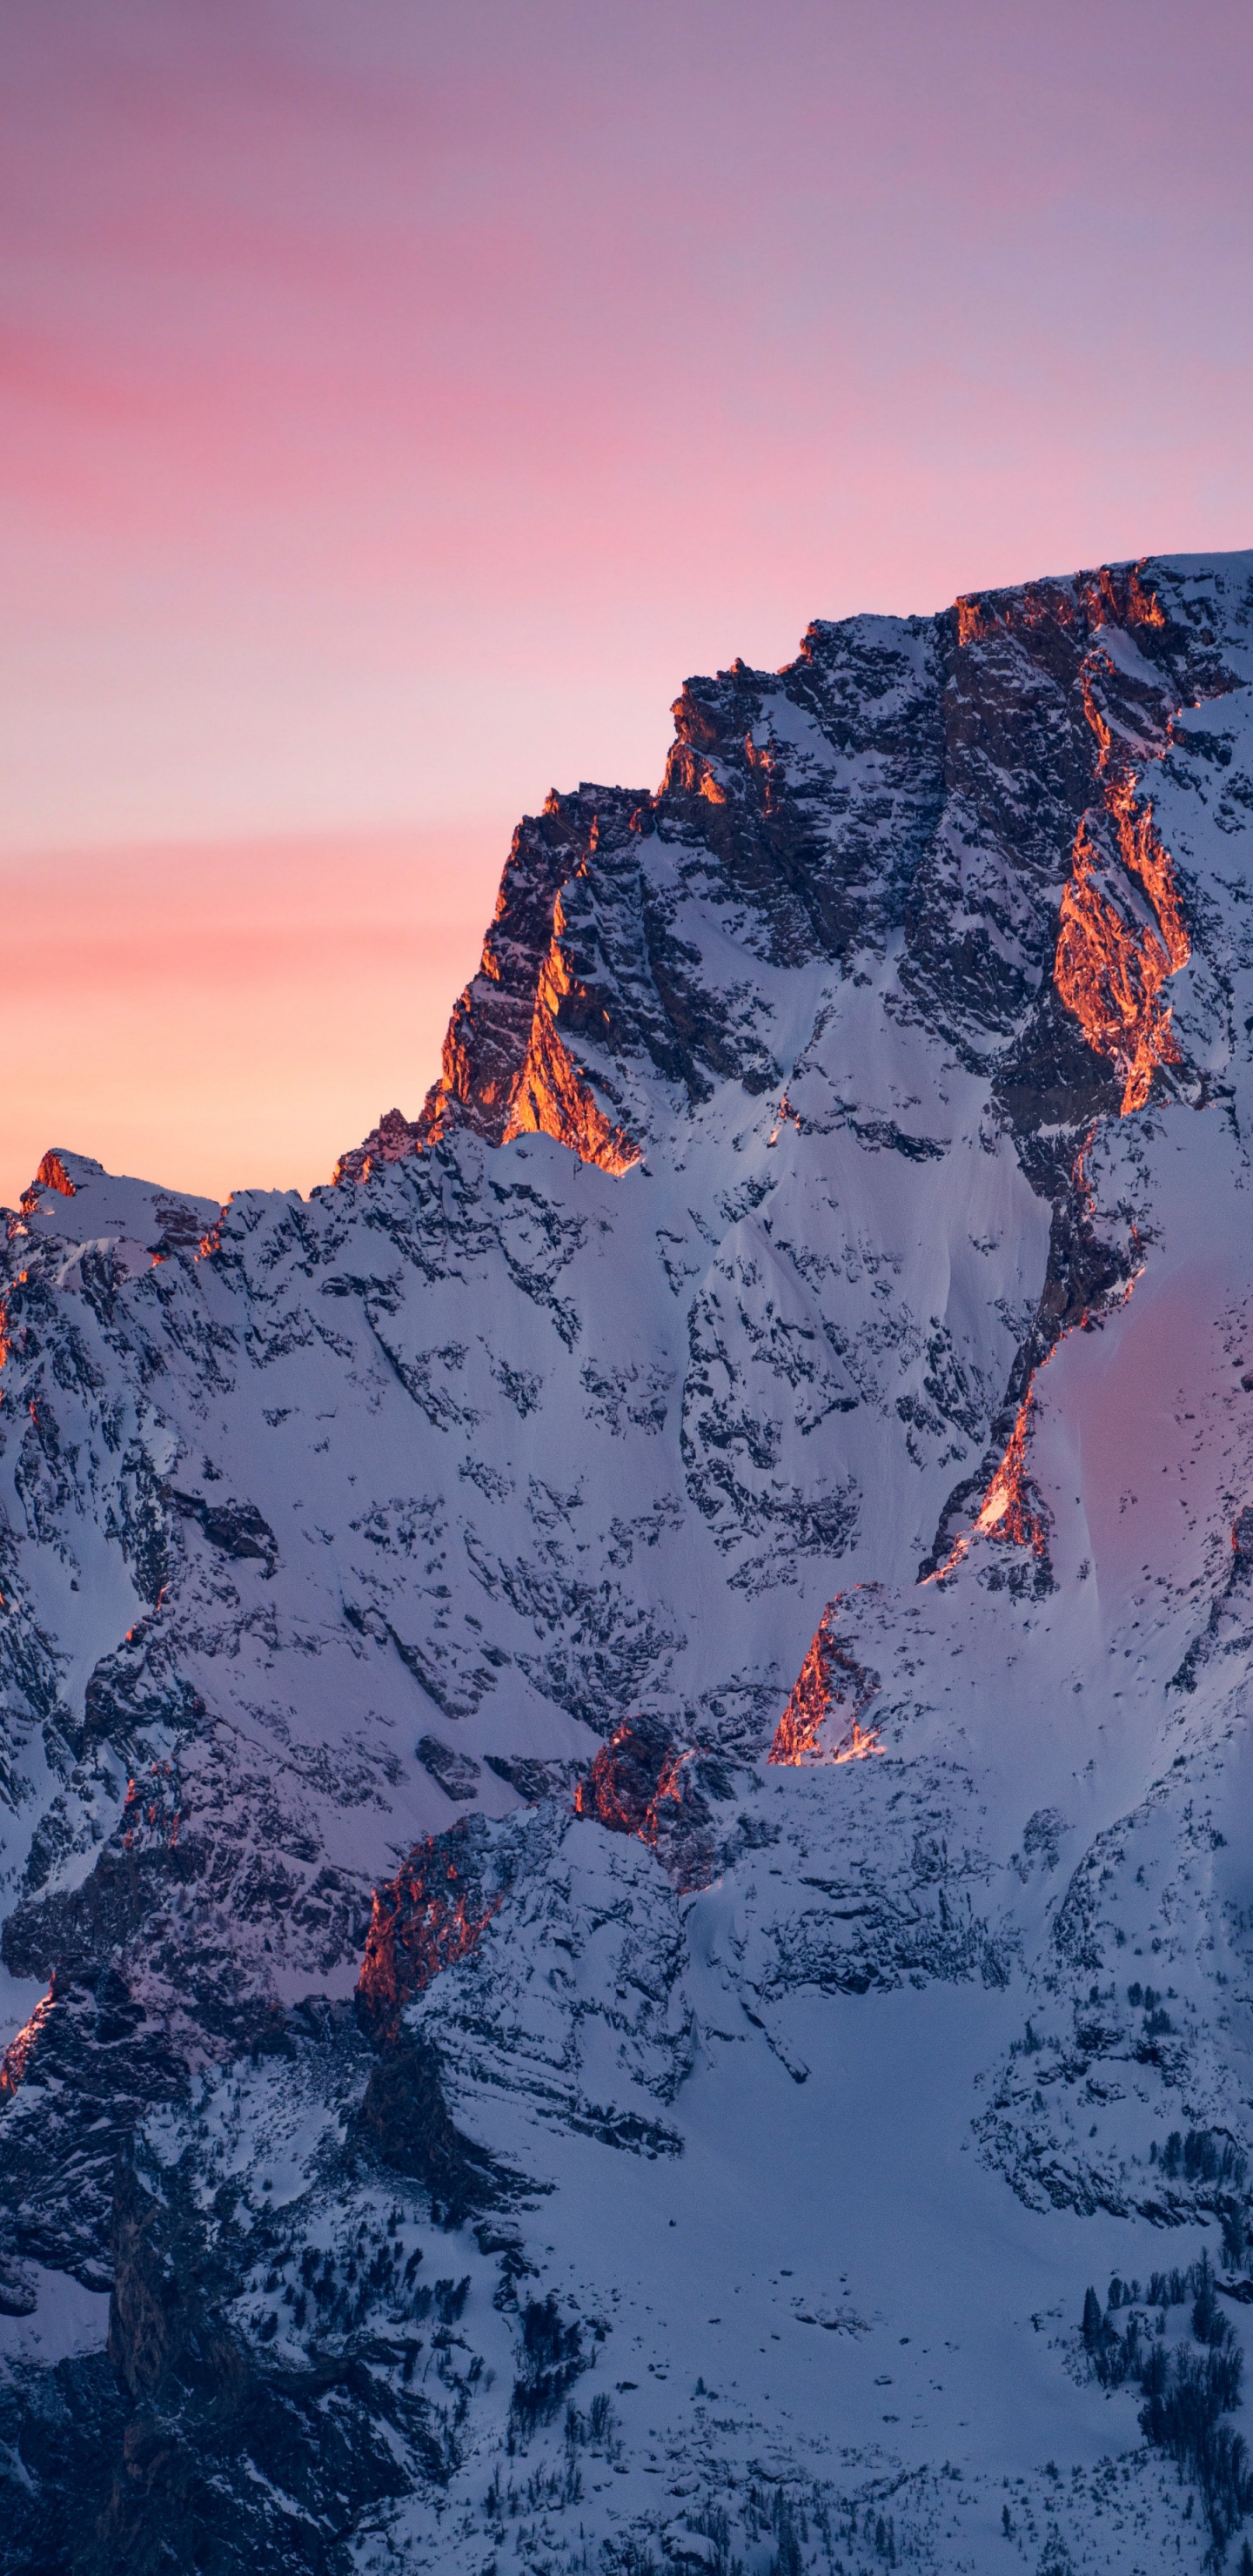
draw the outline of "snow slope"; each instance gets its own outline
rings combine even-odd
[[[789,668],[688,683],[658,795],[583,786],[518,827],[480,971],[453,1013],[441,1079],[415,1119],[392,1112],[313,1197],[241,1193],[222,1211],[53,1150],[8,1226],[0,1373],[4,1973],[13,2040],[0,2081],[0,2404],[11,2482],[6,2565],[58,2569],[716,2569],[1197,2567],[1241,2545],[1238,2370],[1198,2453],[1142,2436],[1133,2312],[1162,2350],[1231,2355],[1244,2332],[1253,1978],[1245,1678],[1253,1629],[1253,1271],[1250,1250],[1253,556],[1151,561],[961,601],[941,618],[813,626]],[[1189,2274],[1206,2250],[1227,2286],[1208,2345],[1195,2281],[1149,2305],[1152,2274]],[[1083,2339],[1084,2292],[1144,2284]]]

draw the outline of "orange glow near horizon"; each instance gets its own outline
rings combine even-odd
[[[50,1147],[90,1154],[108,1167],[220,1200],[247,1186],[308,1188],[331,1177],[338,1154],[358,1141],[396,1099],[414,1116],[439,1068],[440,1047],[453,998],[475,966],[509,836],[490,822],[463,829],[131,850],[0,863],[0,896],[8,956],[0,1133],[0,1203],[15,1207]]]

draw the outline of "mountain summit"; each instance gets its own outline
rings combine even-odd
[[[0,1636],[4,2058],[0,2076],[0,2566],[55,2576],[533,2573],[537,2576],[778,2576],[1235,2566],[1253,2503],[1241,2350],[1253,2298],[1253,1750],[1247,1680],[1253,1644],[1253,555],[1147,560],[964,599],[940,616],[814,623],[789,666],[688,681],[659,791],[579,786],[518,826],[483,953],[418,1116],[393,1108],[312,1196],[242,1192],[222,1209],[53,1148],[7,1226],[0,1328]]]

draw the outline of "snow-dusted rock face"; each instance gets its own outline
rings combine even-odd
[[[8,1226],[0,1317],[0,1887],[9,2047],[0,2076],[0,2431],[11,2481],[0,2564],[87,2576],[150,2570],[766,2571],[1201,2566],[1253,2505],[1233,2351],[1190,2272],[1206,2245],[1229,2285],[1247,2279],[1253,2128],[1253,1923],[1247,1677],[1253,1642],[1253,936],[1253,556],[1145,562],[962,601],[942,617],[814,625],[792,666],[689,682],[660,791],[579,788],[518,828],[480,970],[452,1014],[441,1077],[417,1118],[393,1109],[311,1197],[241,1193],[223,1211],[53,1150]]]

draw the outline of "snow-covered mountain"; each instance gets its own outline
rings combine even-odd
[[[579,787],[518,827],[479,972],[452,1013],[442,1076],[416,1119],[393,1110],[312,1197],[240,1193],[222,1210],[53,1149],[8,1225],[0,1347],[3,1998],[12,2038],[0,2077],[0,2431],[8,2483],[0,2565],[73,2576],[203,2571],[714,2571],[1192,2569],[1240,2552],[1253,2471],[1241,2448],[1253,2141],[1253,1230],[1253,555],[1150,561],[965,599],[940,617],[815,623],[791,666],[688,682],[660,791]]]

